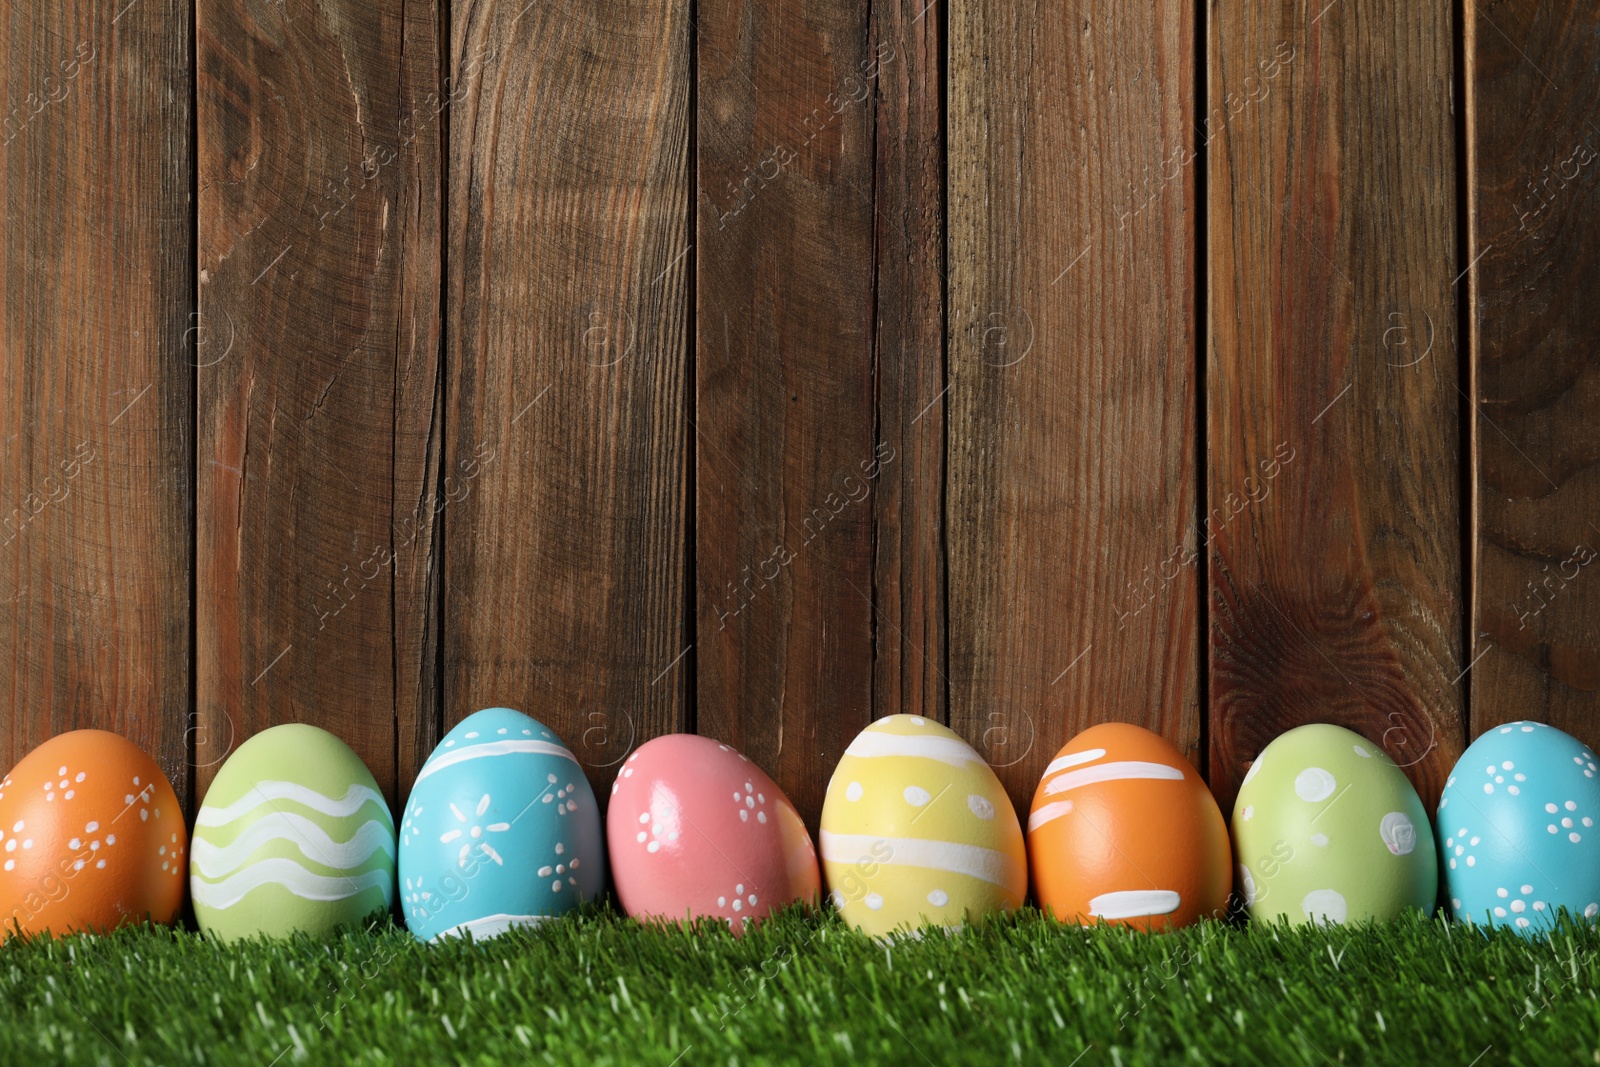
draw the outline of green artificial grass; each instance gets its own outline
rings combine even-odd
[[[740,939],[709,925],[697,932],[644,927],[603,908],[482,943],[419,944],[387,920],[330,939],[220,945],[182,930],[135,928],[100,937],[17,939],[0,948],[0,1062],[29,1064],[374,1063],[422,1064],[579,1063],[1046,1063],[1056,1067],[1146,1063],[1600,1064],[1600,930],[1568,925],[1535,942],[1419,917],[1390,925],[1289,929],[1208,924],[1164,936],[1060,926],[1030,911],[947,935],[875,944],[828,917],[786,913]]]

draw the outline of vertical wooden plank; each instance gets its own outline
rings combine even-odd
[[[1473,731],[1525,717],[1545,722],[1600,745],[1600,570],[1589,565],[1600,558],[1600,325],[1592,306],[1600,285],[1600,248],[1595,221],[1600,215],[1600,8],[1577,0],[1537,3],[1467,4],[1470,173],[1470,256],[1475,261],[1473,314],[1476,381],[1477,570],[1472,683]]]
[[[616,767],[632,744],[685,727],[685,406],[690,235],[688,225],[689,49],[687,0],[516,5],[457,0],[452,9],[452,66],[466,93],[451,117],[448,477],[463,498],[446,514],[446,722],[493,704],[516,706],[550,725],[573,747],[603,805]],[[477,63],[483,74],[471,82],[460,72]]]
[[[1310,721],[1343,724],[1380,743],[1408,771],[1431,808],[1462,742],[1460,510],[1459,407],[1453,279],[1457,276],[1451,10],[1446,0],[1295,4],[1250,0],[1209,9],[1209,472],[1211,785],[1229,804],[1250,760],[1281,731]]]
[[[437,495],[440,204],[439,177],[438,9],[434,0],[198,0],[199,310],[206,343],[198,355],[197,704],[205,730],[196,747],[202,790],[228,746],[280,721],[305,721],[324,727],[354,747],[392,798],[409,786],[415,755],[397,759],[399,737],[426,753],[435,719],[430,581],[436,584],[431,511]]]
[[[698,11],[696,410],[695,414],[698,730],[734,745],[769,772],[814,826],[829,776],[850,740],[873,716],[872,484],[883,469],[874,434],[873,205],[873,83],[878,75],[864,6],[835,0],[775,5],[748,0],[701,0]]]
[[[137,7],[65,0],[9,8],[1,22],[0,173],[5,195],[0,293],[0,681],[5,693],[0,758],[7,767],[55,733],[89,726],[129,736],[155,757],[181,797],[187,790],[192,379],[183,357],[191,296],[190,7],[175,0],[145,0]]]
[[[941,4],[922,0],[872,4],[872,56],[876,61],[874,226],[876,285],[875,359],[877,418],[876,438],[883,458],[874,486],[875,606],[874,715],[921,714],[946,722],[944,522],[944,203],[943,88],[940,69],[944,18]],[[992,736],[991,757],[1006,759],[1004,740]]]
[[[1032,737],[1025,755],[1000,770],[1013,799],[1025,811],[1043,768],[1062,743],[1088,725],[1110,719],[1155,729],[1199,761],[1197,578],[1192,545],[1196,487],[1193,100],[1194,12],[1188,0],[1023,9],[1002,0],[985,0],[951,7],[949,151],[949,519],[951,721],[969,739],[1001,726]]]

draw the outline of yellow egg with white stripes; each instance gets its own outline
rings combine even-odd
[[[846,921],[874,938],[927,925],[955,929],[992,911],[1008,911],[1020,906],[1027,888],[1026,850],[1020,824],[1007,794],[989,765],[956,733],[922,716],[894,715],[872,722],[849,745],[829,784],[820,821],[820,854],[830,897]]]

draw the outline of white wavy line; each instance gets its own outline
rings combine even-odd
[[[1074,807],[1073,802],[1069,800],[1046,803],[1030,813],[1027,830],[1030,834],[1042,826],[1071,812]]]
[[[895,734],[868,730],[858,735],[846,749],[846,755],[869,758],[903,756],[927,758],[958,767],[971,763],[984,764],[983,759],[963,741],[957,738]]]
[[[293,860],[277,857],[258,862],[219,882],[207,882],[196,876],[190,876],[191,892],[194,902],[221,910],[233,906],[255,889],[268,884],[281,885],[293,895],[307,900],[332,901],[347,899],[373,888],[381,888],[386,901],[392,903],[394,890],[394,872],[390,869],[381,869],[345,876],[325,876],[312,873]]]
[[[1180,894],[1170,890],[1128,890],[1110,892],[1093,897],[1090,902],[1089,914],[1094,917],[1112,919],[1165,915],[1174,911],[1180,906]]]
[[[242,867],[259,847],[276,840],[291,840],[307,859],[333,868],[352,868],[360,865],[380,850],[394,860],[396,849],[392,830],[375,820],[365,821],[348,841],[336,841],[317,822],[291,811],[265,815],[229,844],[220,846],[202,837],[196,837],[191,843],[191,860],[204,877],[214,879],[223,877]]]
[[[552,755],[567,759],[577,764],[576,757],[562,744],[535,740],[508,740],[493,742],[445,752],[435,751],[417,776],[416,783],[446,767],[476,758],[521,753]]]
[[[256,784],[250,792],[226,807],[202,806],[196,821],[197,826],[224,826],[266,804],[281,800],[291,801],[306,806],[326,816],[342,818],[350,816],[370,801],[375,802],[387,813],[387,803],[382,795],[372,788],[359,784],[352,784],[342,798],[334,799],[298,783],[283,781],[264,781]]]
[[[1073,753],[1058,757],[1047,766],[1042,777],[1047,777],[1060,771],[1086,763],[1092,762],[1106,755],[1106,749],[1091,749],[1077,753]]]
[[[537,925],[551,919],[550,915],[526,915],[498,913],[458,924],[437,934],[429,939],[430,943],[469,932],[478,940],[495,937],[518,925]]]
[[[1123,761],[1088,767],[1064,773],[1046,782],[1044,789],[1045,795],[1053,795],[1086,785],[1105,781],[1127,779],[1181,780],[1185,777],[1183,771],[1169,765],[1140,761]]]
[[[838,834],[823,830],[820,834],[820,849],[823,861],[852,865],[879,863],[889,866],[913,866],[971,876],[1005,889],[1014,888],[1006,874],[1020,865],[1018,861],[1000,851],[974,846],[942,841],[862,835]],[[878,858],[884,846],[891,854],[886,858]]]

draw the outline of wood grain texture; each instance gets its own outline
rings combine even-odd
[[[877,68],[874,207],[875,221],[877,442],[891,449],[894,459],[881,467],[874,487],[875,619],[874,715],[919,714],[946,721],[944,522],[944,198],[943,91],[940,69],[943,28],[942,6],[923,0],[873,4],[871,33]]]
[[[452,64],[465,95],[450,115],[450,168],[448,477],[462,496],[445,515],[445,715],[450,724],[485,706],[508,705],[531,714],[561,735],[584,765],[603,806],[618,764],[637,742],[685,728],[686,378],[690,257],[688,159],[690,80],[687,0],[517,5],[457,0],[452,9]],[[461,72],[475,62],[483,72],[470,82]]]
[[[137,7],[65,0],[54,4],[9,6],[0,24],[0,174],[5,196],[0,252],[0,616],[0,758],[7,767],[54,734],[86,726],[115,731],[135,741],[156,759],[181,797],[187,790],[192,379],[181,359],[193,286],[188,267],[192,230],[187,2],[145,0]]]
[[[1456,255],[1451,7],[1442,0],[1292,5],[1252,0],[1209,9],[1209,338],[1210,784],[1226,808],[1254,756],[1280,732],[1311,721],[1342,724],[1378,742],[1408,770],[1430,810],[1462,743],[1462,619],[1458,365],[1454,340]]]
[[[997,0],[951,6],[949,150],[949,469],[948,500],[951,720],[957,730],[987,750],[990,731],[1010,731],[1018,751],[1009,761],[989,752],[1014,801],[1025,812],[1044,766],[1069,737],[1097,721],[1131,721],[1161,733],[1199,761],[1197,568],[1183,560],[1195,513],[1195,220],[1193,148],[1194,11],[1186,0],[1030,10]]]
[[[1478,416],[1475,420],[1477,503],[1474,657],[1481,656],[1472,673],[1472,731],[1523,718],[1546,722],[1595,745],[1600,742],[1600,569],[1591,565],[1600,557],[1600,324],[1593,311],[1600,284],[1600,252],[1595,225],[1600,206],[1600,9],[1578,0],[1539,3],[1478,1],[1468,4],[1471,255],[1475,260],[1473,318]]]
[[[202,790],[230,746],[282,721],[306,721],[326,728],[352,746],[393,800],[404,792],[433,739],[437,568],[430,506],[437,495],[440,224],[438,8],[431,0],[198,0],[199,304],[204,343],[198,347],[197,705],[206,732],[195,748]]]
[[[875,440],[873,275],[874,83],[883,73],[862,5],[831,0],[774,5],[747,0],[703,0],[698,9],[697,231],[695,452],[698,730],[735,746],[770,773],[814,827],[828,780],[845,747],[873,715],[873,490],[896,446]]]

